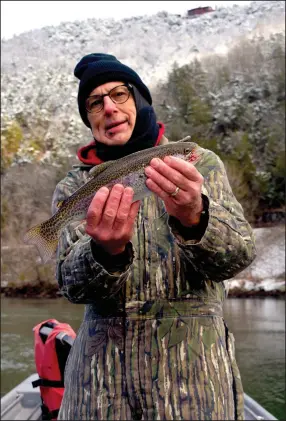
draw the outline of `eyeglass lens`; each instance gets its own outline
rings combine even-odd
[[[127,101],[129,97],[130,93],[130,92],[127,86],[123,85],[113,88],[108,94],[102,95],[94,95],[87,98],[86,104],[86,108],[88,112],[98,112],[102,110],[104,102],[103,98],[105,97],[103,96],[109,96],[112,101],[117,104],[121,104]]]

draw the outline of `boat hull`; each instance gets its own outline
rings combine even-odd
[[[32,381],[37,380],[38,376],[36,373],[30,376],[1,398],[1,420],[7,420],[11,421],[16,420],[41,420],[41,405],[42,403],[39,388],[32,388]],[[244,394],[245,402],[245,420],[278,420],[274,416],[267,411],[253,399],[246,394]]]

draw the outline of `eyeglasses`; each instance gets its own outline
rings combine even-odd
[[[103,108],[104,106],[104,102],[103,97],[107,96],[116,104],[122,104],[126,102],[129,98],[133,87],[129,84],[124,84],[115,87],[106,94],[102,95],[93,95],[88,97],[86,101],[85,105],[87,112],[92,113],[96,113],[100,112]]]

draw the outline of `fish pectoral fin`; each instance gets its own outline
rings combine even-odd
[[[76,220],[77,224],[74,229],[76,234],[78,238],[78,239],[82,239],[86,234],[85,230],[86,220],[87,219],[83,219],[79,221],[77,221]]]

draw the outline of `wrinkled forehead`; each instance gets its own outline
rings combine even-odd
[[[114,88],[120,85],[124,84],[124,82],[120,81],[111,81],[113,82],[108,82],[101,85],[97,87],[90,92],[89,96],[94,95],[102,95],[108,93]]]

